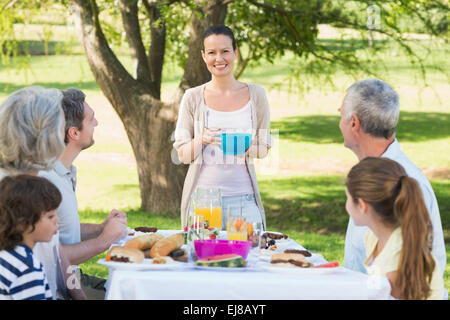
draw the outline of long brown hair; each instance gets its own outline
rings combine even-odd
[[[0,181],[0,250],[12,250],[23,241],[23,233],[28,226],[31,226],[33,231],[36,223],[38,222],[43,214],[52,210],[57,209],[62,199],[61,193],[51,182],[44,178],[30,175],[21,174],[16,176],[7,176]]]
[[[396,285],[399,289],[401,299],[426,299],[431,293],[430,285],[431,279],[435,266],[435,262],[431,254],[432,244],[432,228],[429,214],[424,202],[422,193],[416,180],[408,176],[401,164],[386,158],[367,157],[352,168],[348,175],[346,185],[349,192],[355,202],[362,199],[372,206],[385,225],[396,227],[400,226],[403,241],[397,273]]]

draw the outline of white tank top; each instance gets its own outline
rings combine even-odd
[[[222,196],[233,196],[254,193],[249,174],[246,166],[244,157],[229,155],[224,155],[222,150],[219,146],[206,145],[203,150],[203,162],[198,181],[196,187],[214,188],[220,188]],[[238,110],[229,112],[224,112],[215,110],[208,107],[205,126],[212,128],[219,128],[223,131],[228,132],[252,133],[251,99],[244,107]]]

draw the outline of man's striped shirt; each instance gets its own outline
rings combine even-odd
[[[0,300],[52,300],[52,294],[42,265],[38,259],[34,257],[32,251],[28,246],[22,244],[11,250],[4,250],[0,251]]]

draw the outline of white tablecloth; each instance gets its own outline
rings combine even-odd
[[[106,299],[111,300],[265,300],[298,300],[302,299],[315,300],[322,300],[337,299],[341,300],[364,299],[390,299],[390,286],[387,278],[370,276],[341,267],[331,274],[311,274],[275,272],[271,272],[261,269],[252,269],[255,271],[206,271],[196,269],[186,263],[186,267],[174,270],[129,271],[110,268],[106,286],[107,288]],[[314,255],[316,260],[326,262],[321,255]],[[304,248],[298,244],[296,244],[297,248]]]

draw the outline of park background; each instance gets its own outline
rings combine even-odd
[[[343,146],[343,140],[338,126],[340,117],[338,110],[344,97],[346,88],[356,80],[339,67],[319,79],[308,71],[298,73],[294,81],[290,73],[298,60],[288,53],[272,62],[263,60],[247,69],[238,80],[261,85],[267,92],[271,113],[271,128],[275,135],[276,143],[269,158],[256,162],[258,179],[269,230],[284,232],[308,249],[321,254],[328,260],[343,264],[344,242],[348,218],[345,208],[345,175],[357,161],[355,155]],[[74,87],[84,91],[99,123],[94,133],[95,145],[80,154],[75,163],[78,169],[77,197],[79,202],[80,219],[82,223],[101,223],[112,208],[127,212],[129,227],[146,226],[162,229],[180,229],[180,219],[172,215],[163,216],[140,210],[140,191],[135,158],[122,123],[96,82],[85,56],[69,12],[42,7],[38,12],[14,24],[14,33],[24,51],[16,56],[3,55],[0,67],[0,103],[12,92],[25,86],[34,85],[63,89]],[[411,45],[419,55],[423,53],[426,78],[423,78],[419,65],[412,63],[395,42],[383,41],[378,53],[383,59],[384,65],[377,70],[381,78],[391,84],[400,96],[400,119],[396,135],[405,154],[421,168],[432,184],[439,204],[448,258],[450,239],[450,119],[449,40],[412,32],[408,36]],[[319,40],[331,42],[341,40],[363,52],[370,52],[360,34],[348,29],[322,24],[319,28]],[[162,99],[169,99],[178,86],[183,70],[175,63],[165,63],[163,72]],[[96,262],[104,253],[80,265],[84,272],[106,278],[108,270]],[[125,41],[112,47],[127,69],[133,69]],[[444,274],[446,287],[450,288],[448,263]]]

